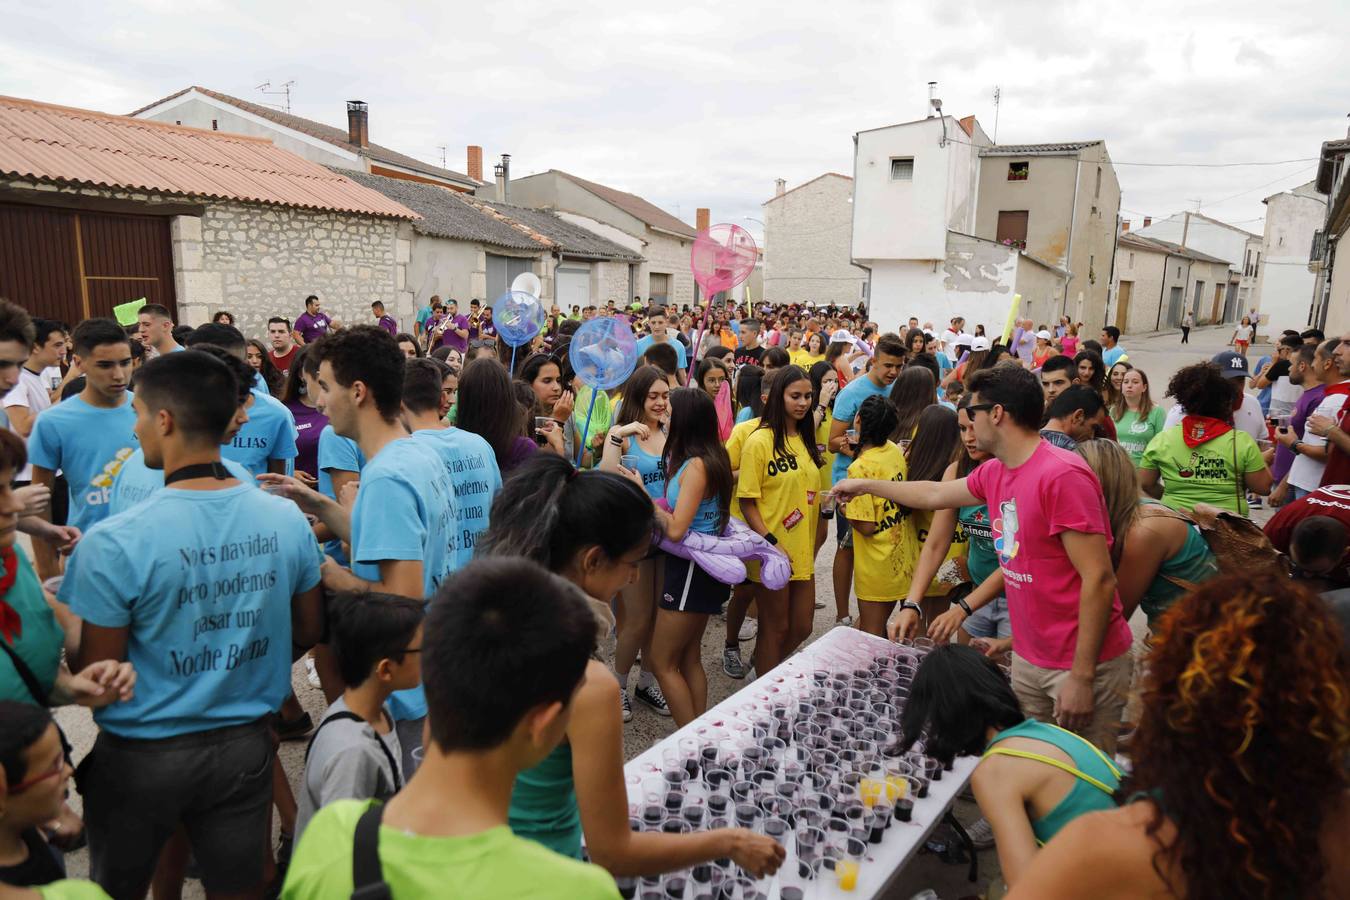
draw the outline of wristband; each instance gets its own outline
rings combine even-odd
[[[775,536],[771,533],[767,533],[763,535],[764,539],[772,545],[776,546],[778,542]]]
[[[961,608],[968,619],[973,616],[973,612],[966,601],[965,597],[958,597],[953,602]]]
[[[609,442],[616,446],[621,447],[623,446],[623,438],[613,435],[609,437]]]
[[[900,609],[902,612],[906,610],[912,610],[916,612],[922,620],[922,609],[918,604],[908,601],[903,601],[900,605]]]

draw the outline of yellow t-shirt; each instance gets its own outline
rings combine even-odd
[[[800,367],[809,374],[809,370],[813,364],[824,360],[824,354],[812,355],[803,347],[789,353],[790,364]]]
[[[916,533],[920,549],[927,540],[934,516],[934,510],[918,510],[911,517]],[[968,538],[958,520],[956,531],[944,561],[962,558],[967,550]],[[948,582],[939,581],[936,575],[925,592],[925,596],[944,596],[950,592],[954,585]]]
[[[897,601],[907,595],[919,554],[920,544],[913,521],[914,517],[892,501],[870,495],[861,495],[848,502],[841,512],[851,521],[869,522],[877,525],[877,531],[870,536],[854,529],[854,588],[861,601]],[[867,448],[848,466],[847,477],[891,481],[904,481],[907,469],[906,458],[895,443],[888,441],[884,446]]]
[[[798,435],[790,435],[786,443],[787,454],[775,455],[772,429],[757,429],[747,438],[742,452],[736,497],[755,499],[765,523],[791,561],[793,581],[811,580],[814,574],[814,541],[818,521],[817,498],[821,470],[812,460],[806,447]],[[747,572],[751,580],[758,580],[759,563],[747,562]]]
[[[733,473],[740,468],[742,452],[746,441],[750,434],[758,428],[761,420],[758,416],[735,425],[725,444]],[[732,504],[733,512],[738,511],[738,504]]]
[[[831,412],[826,410],[820,426],[817,427],[816,434],[817,447],[824,460],[824,464],[821,471],[820,491],[829,491],[832,486],[831,475],[835,454],[828,450],[831,427],[833,421]]]

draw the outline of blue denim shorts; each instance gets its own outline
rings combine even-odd
[[[1011,636],[1011,626],[1006,597],[999,597],[974,612],[963,624],[962,628],[973,638],[1007,638]]]

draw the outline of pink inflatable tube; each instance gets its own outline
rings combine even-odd
[[[737,585],[746,579],[745,560],[757,560],[761,563],[760,582],[771,590],[778,590],[787,585],[791,575],[790,561],[782,551],[749,528],[744,522],[731,517],[723,534],[719,536],[689,531],[681,541],[673,542],[663,536],[658,545],[662,550],[695,563],[720,582],[730,585]],[[659,505],[670,510],[662,500]]]

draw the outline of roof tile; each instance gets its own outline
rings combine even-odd
[[[980,156],[1037,155],[1059,155],[1076,153],[1086,148],[1103,143],[1100,139],[1088,141],[1044,143],[1040,144],[996,145],[980,150]]]
[[[644,199],[634,194],[617,190],[558,170],[551,170],[554,174],[564,177],[652,227],[692,239],[697,236],[697,231],[681,220]]]
[[[261,139],[201,130],[0,96],[0,175],[53,182],[148,191],[206,199],[231,200],[413,219],[418,215],[383,195]]]

